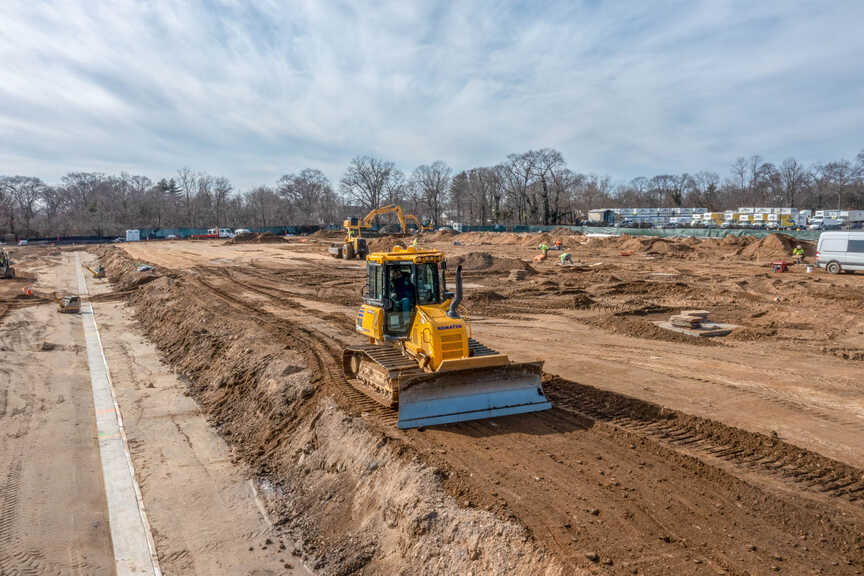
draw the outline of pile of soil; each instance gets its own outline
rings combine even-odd
[[[587,320],[587,323],[612,332],[645,339],[666,341],[708,346],[721,345],[710,338],[698,338],[660,328],[653,323],[651,318],[634,315],[609,314]]]
[[[693,251],[693,247],[682,239],[671,239],[656,237],[631,237],[621,242],[619,246],[622,250],[633,252],[640,252],[660,254],[676,255],[689,253]]]
[[[508,273],[513,270],[522,270],[531,275],[538,273],[526,262],[517,258],[511,258],[497,257],[487,252],[472,252],[465,255],[452,257],[448,258],[448,267],[455,269],[455,267],[461,265],[465,271],[484,271],[494,273]]]
[[[738,251],[736,255],[749,260],[766,260],[790,257],[795,246],[799,244],[805,249],[805,253],[809,256],[815,255],[815,250],[813,243],[799,240],[784,234],[772,234],[757,240],[753,241]]]
[[[423,240],[428,242],[447,241],[454,238],[458,234],[451,230],[444,229],[429,233],[425,233],[421,236]]]
[[[396,236],[381,236],[383,237],[371,238],[366,240],[367,247],[370,252],[386,252],[391,251],[394,246],[398,246],[404,248],[406,245],[403,238]]]
[[[269,232],[263,233],[251,233],[238,235],[228,241],[229,244],[258,243],[281,243],[285,241],[283,237]]]
[[[152,282],[161,276],[165,275],[165,271],[156,266],[149,265],[150,269],[142,271],[137,270],[143,263],[129,258],[123,250],[115,249],[98,251],[101,257],[100,261],[106,270],[108,280],[120,291],[128,291]]]
[[[308,237],[313,238],[322,238],[326,239],[341,238],[345,236],[344,232],[336,230],[320,229],[308,235]]]

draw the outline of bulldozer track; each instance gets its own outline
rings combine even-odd
[[[361,415],[367,415],[386,427],[394,426],[398,420],[398,411],[383,406],[350,384],[341,371],[341,343],[334,343],[328,335],[317,336],[313,331],[301,327],[296,324],[255,307],[232,295],[201,276],[195,279],[228,305],[254,315],[256,319],[270,328],[276,335],[294,348],[304,352],[310,369],[321,375],[325,385],[332,385],[339,394],[347,400],[346,405]]]
[[[649,403],[554,378],[545,389],[557,407],[611,426],[661,443],[678,451],[703,458],[723,460],[745,471],[768,475],[806,492],[842,499],[857,505],[864,505],[864,471],[774,439],[700,418],[687,417]]]

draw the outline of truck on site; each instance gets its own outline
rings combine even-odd
[[[196,240],[205,239],[218,239],[222,238],[227,239],[233,238],[235,234],[233,230],[229,228],[209,228],[206,234],[194,234],[189,237]]]
[[[614,211],[610,209],[593,209],[588,211],[588,224],[591,226],[611,226],[615,224],[616,220],[616,215]]]
[[[447,292],[445,255],[440,251],[395,246],[390,252],[373,252],[366,257],[367,280],[362,305],[356,318],[355,329],[369,340],[366,344],[347,346],[343,351],[343,367],[346,378],[352,385],[384,406],[398,408],[398,427],[404,429],[546,410],[552,407],[544,393],[541,381],[542,362],[513,363],[507,356],[484,345],[472,338],[469,324],[459,311],[463,295],[461,265],[455,271],[455,293]]]
[[[843,221],[831,218],[823,217],[814,217],[808,225],[807,228],[810,230],[835,230],[839,229],[844,225]]]
[[[387,214],[395,214],[399,222],[402,236],[409,233],[408,221],[414,223],[417,234],[432,230],[432,226],[424,226],[417,217],[412,214],[406,214],[398,204],[391,204],[372,210],[362,218],[352,217],[345,220],[343,226],[346,235],[343,241],[332,245],[328,248],[328,252],[331,256],[348,260],[356,258],[362,259],[366,257],[368,253],[366,239],[376,234],[373,222],[376,217]]]
[[[833,275],[842,272],[853,272],[859,270],[864,270],[864,232],[853,232],[831,231],[820,234],[817,246],[817,265]]]

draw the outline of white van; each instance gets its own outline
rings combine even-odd
[[[864,232],[832,232],[822,232],[819,238],[817,248],[817,263],[819,267],[824,268],[830,273],[834,274],[844,271],[864,270]]]

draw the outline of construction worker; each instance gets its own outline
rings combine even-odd
[[[544,259],[548,256],[548,252],[550,248],[545,242],[541,242],[538,248],[543,253]]]
[[[554,243],[554,249],[557,250],[561,250],[562,248],[562,243],[560,239],[556,239]]]
[[[418,240],[416,235],[412,241],[412,247],[416,249],[417,248]]]
[[[562,252],[562,253],[559,258],[560,258],[560,265],[575,265],[575,263],[572,259],[571,255],[570,254],[566,252]]]
[[[805,254],[804,248],[799,244],[793,249],[792,253],[795,263],[799,264],[804,262]]]

